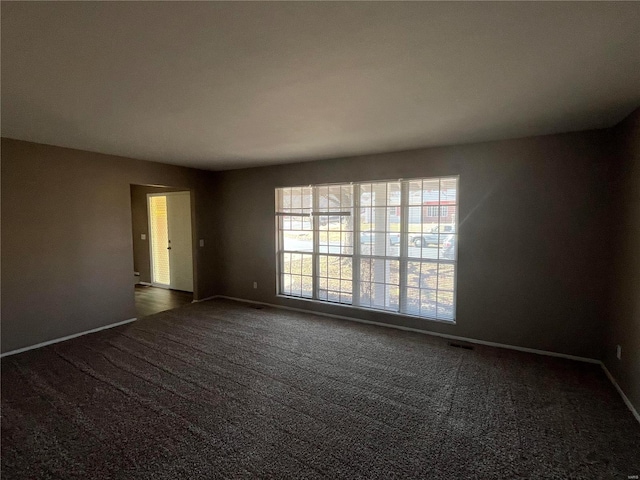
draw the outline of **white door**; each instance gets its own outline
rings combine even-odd
[[[165,194],[148,194],[148,201],[152,285],[161,287],[193,292],[193,272],[190,192],[173,192]]]
[[[190,192],[179,192],[167,194],[168,228],[170,268],[170,288],[184,291],[193,292],[193,279],[192,240],[191,217]]]

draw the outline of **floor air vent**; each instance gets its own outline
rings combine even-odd
[[[469,350],[473,350],[474,348],[473,346],[466,344],[457,343],[453,342],[449,342],[448,345],[452,347],[465,349]]]

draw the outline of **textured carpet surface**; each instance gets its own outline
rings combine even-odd
[[[640,474],[640,427],[598,366],[482,346],[469,350],[450,347],[445,340],[413,333],[267,308],[261,309],[219,299],[157,314],[135,323],[2,359],[2,479],[77,478],[88,479],[265,478],[392,479],[623,478]]]

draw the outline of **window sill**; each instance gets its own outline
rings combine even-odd
[[[275,295],[278,298],[290,300],[301,301],[313,304],[313,305],[346,308],[350,310],[380,313],[397,317],[417,319],[423,321],[441,323],[449,325],[455,325],[456,323],[455,317],[451,320],[438,319],[429,317],[425,317],[381,309],[369,308],[361,306],[357,306],[341,303],[324,301],[301,297],[279,294],[279,293]],[[311,309],[310,312],[314,313]]]

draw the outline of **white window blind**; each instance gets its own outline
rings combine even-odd
[[[167,249],[169,239],[168,236],[167,211],[167,196],[149,196],[149,217],[151,229],[150,235],[151,245],[153,271],[152,272],[152,279],[153,283],[168,285],[170,284],[170,273],[169,252]]]
[[[308,186],[276,189],[278,294],[285,295],[448,321],[455,320],[455,295],[457,252],[457,225],[458,177],[436,178]]]

